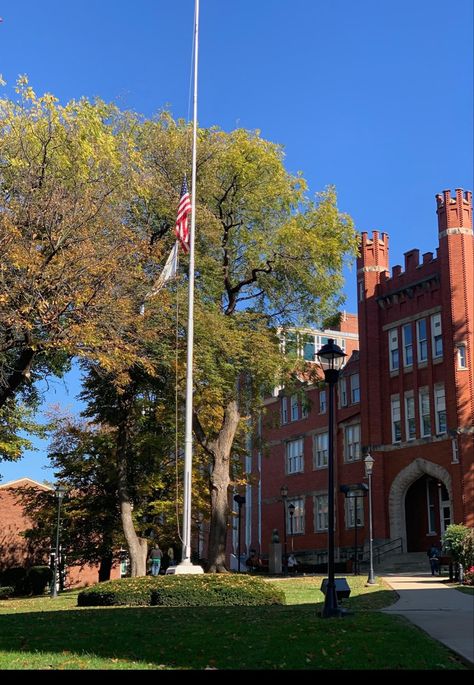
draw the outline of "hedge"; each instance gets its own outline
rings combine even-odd
[[[78,596],[78,606],[168,606],[172,607],[211,606],[249,606],[285,604],[284,593],[260,578],[229,574],[207,574],[203,575],[173,575],[153,577],[127,578],[101,583],[81,591]]]

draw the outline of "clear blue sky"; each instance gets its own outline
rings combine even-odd
[[[285,146],[287,169],[303,172],[312,193],[331,183],[337,187],[341,209],[352,215],[359,230],[379,229],[390,233],[390,264],[403,264],[403,253],[417,246],[422,251],[435,251],[437,238],[434,194],[449,188],[473,189],[473,0],[330,0],[240,0],[236,2],[201,0],[199,99],[199,119],[202,126],[216,125],[226,130],[241,127],[261,130],[263,136]],[[17,75],[27,73],[36,92],[50,91],[64,101],[82,96],[100,97],[149,116],[168,105],[175,116],[188,116],[193,0],[83,0],[78,4],[61,0],[12,0],[0,4],[0,71],[7,82],[6,93],[11,95]],[[37,455],[14,465],[0,464],[5,481],[26,475],[40,479],[52,476],[39,467],[45,462]],[[356,311],[354,270],[347,274],[347,310]],[[72,403],[74,387],[65,398],[61,384],[47,401]]]

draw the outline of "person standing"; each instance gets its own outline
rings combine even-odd
[[[432,545],[427,552],[429,558],[431,569],[431,575],[439,574],[439,562],[441,554],[440,550],[436,546]]]
[[[151,565],[151,574],[154,576],[158,576],[160,571],[162,555],[162,552],[157,542],[152,549],[150,553]]]

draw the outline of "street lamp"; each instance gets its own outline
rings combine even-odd
[[[284,547],[283,571],[286,575],[288,572],[287,544],[287,510],[286,505],[288,494],[288,486],[284,485],[280,487],[280,492],[283,504],[283,525]]]
[[[290,517],[290,526],[291,546],[291,552],[293,553],[294,549],[293,548],[293,518],[295,510],[295,505],[291,502],[288,506],[288,510]]]
[[[238,571],[240,574],[241,556],[241,512],[242,506],[246,500],[244,496],[236,494],[233,499],[238,505]]]
[[[370,566],[367,584],[376,584],[373,565],[373,524],[372,501],[372,473],[375,459],[368,453],[364,460],[365,469],[365,473],[368,479],[369,495],[369,560]]]
[[[334,339],[329,339],[316,355],[324,372],[325,382],[329,385],[328,438],[328,580],[322,617],[327,618],[341,615],[342,611],[338,607],[335,579],[334,538],[334,387],[338,380],[341,366],[346,355],[339,346],[335,344]]]
[[[51,590],[51,598],[56,598],[58,594],[57,590],[58,574],[59,541],[60,535],[60,517],[62,500],[66,492],[66,488],[62,486],[58,485],[55,490],[55,494],[58,504],[57,515],[56,538],[55,553],[53,569],[53,574]]]

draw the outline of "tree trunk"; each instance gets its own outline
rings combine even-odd
[[[138,537],[135,530],[132,514],[132,504],[128,486],[128,479],[127,458],[130,430],[130,409],[131,403],[127,399],[127,392],[120,400],[121,418],[118,428],[117,447],[118,489],[120,503],[121,519],[124,533],[129,550],[131,565],[131,577],[146,576],[147,540]]]
[[[23,350],[19,356],[14,369],[8,378],[5,386],[0,389],[0,408],[6,403],[9,398],[14,396],[16,392],[29,376],[35,354],[34,350],[28,347]]]
[[[211,512],[208,553],[208,562],[207,571],[211,573],[228,572],[225,563],[225,559],[229,510],[228,493],[230,482],[230,456],[233,443],[240,419],[240,415],[237,402],[232,400],[226,407],[222,427],[216,440],[207,446],[213,455],[213,463],[210,478]]]
[[[112,553],[102,555],[101,559],[98,576],[99,583],[110,580],[110,577],[113,559]]]

